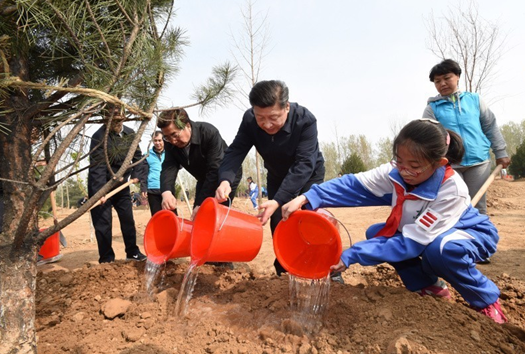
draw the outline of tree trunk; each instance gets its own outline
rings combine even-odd
[[[0,353],[7,354],[22,354],[29,353],[36,354],[35,310],[36,273],[37,273],[35,258],[36,249],[30,250],[21,250],[16,257],[9,257],[6,253],[3,247],[0,256],[2,260],[0,263],[0,302],[2,308],[0,312]]]
[[[31,161],[30,128],[17,115],[6,115],[6,119],[13,134],[0,134],[0,177],[5,178],[3,185],[5,208],[4,223],[0,239],[0,353],[4,354],[19,353],[36,353],[35,309],[36,259],[36,239],[38,202],[42,193],[34,190],[27,182],[29,166]],[[17,180],[22,182],[10,182]]]
[[[37,244],[36,239],[38,206],[42,192],[33,188],[28,182],[33,178],[31,168],[31,144],[32,118],[23,115],[31,105],[27,90],[13,90],[2,106],[2,110],[9,113],[3,115],[2,121],[10,131],[9,134],[0,133],[0,175],[4,197],[4,221],[0,241],[0,353],[5,354],[24,353],[36,353],[35,306],[36,272],[36,254]],[[25,80],[29,77],[26,57],[21,53],[17,53],[9,62],[11,74]]]

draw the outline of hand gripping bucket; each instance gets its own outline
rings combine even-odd
[[[337,226],[337,221],[330,213],[320,208],[319,211],[299,210],[291,214],[289,218],[285,221],[281,221],[277,226],[273,236],[274,251],[279,262],[290,274],[301,277],[311,279],[318,279],[326,277],[330,272],[330,266],[334,265],[338,263],[342,252],[342,245],[339,232]]]
[[[248,262],[254,259],[257,255],[261,247],[262,243],[263,230],[260,221],[254,216],[234,210],[218,203],[215,198],[209,197],[202,203],[197,212],[193,222],[193,228],[191,238],[191,256],[192,262],[201,265],[206,262]]]
[[[190,244],[192,225],[190,221],[178,217],[173,211],[167,210],[161,210],[153,215],[146,227],[144,235],[144,248],[149,261],[158,264],[162,264],[168,260],[173,258],[190,257]]]

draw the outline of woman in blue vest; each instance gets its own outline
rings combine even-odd
[[[496,165],[500,164],[505,168],[511,163],[506,150],[506,144],[497,124],[495,115],[481,99],[477,93],[461,92],[458,87],[461,73],[461,69],[457,62],[450,59],[446,59],[432,68],[429,77],[440,94],[428,99],[428,104],[423,113],[423,118],[432,118],[437,120],[447,128],[459,134],[463,140],[465,151],[464,157],[460,164],[456,164],[452,166],[464,180],[468,187],[470,196],[474,197],[489,176],[491,171],[489,148],[491,147],[496,159]],[[486,195],[484,195],[475,206],[481,214],[486,214]]]

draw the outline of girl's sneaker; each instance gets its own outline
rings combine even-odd
[[[491,318],[492,319],[497,323],[502,324],[508,322],[507,318],[506,317],[503,313],[501,309],[499,299],[496,302],[482,309],[477,309],[475,310]]]
[[[433,296],[447,299],[451,299],[451,295],[446,284],[443,280],[439,279],[438,280],[435,284],[434,284],[417,291],[415,292],[422,296],[429,295]]]
[[[337,272],[330,275],[331,279],[331,281],[333,281],[341,284],[345,284],[344,279],[343,280],[341,272]]]

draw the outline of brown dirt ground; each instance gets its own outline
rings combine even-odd
[[[174,308],[183,277],[189,265],[189,259],[170,260],[162,272],[162,279],[151,297],[145,289],[145,263],[125,262],[121,234],[116,221],[114,227],[114,246],[118,260],[112,264],[98,265],[96,242],[90,240],[91,231],[88,217],[84,216],[63,230],[69,245],[61,250],[63,258],[56,263],[40,266],[37,281],[37,305],[36,320],[39,354],[72,353],[136,354],[199,353],[419,353],[439,354],[452,353],[525,353],[525,199],[525,180],[511,182],[497,179],[489,189],[489,214],[501,233],[499,248],[489,265],[477,266],[501,288],[501,303],[510,323],[500,325],[470,309],[454,290],[451,303],[430,297],[421,297],[405,290],[390,265],[371,267],[352,266],[343,274],[346,284],[331,283],[329,306],[321,320],[321,329],[306,335],[299,325],[293,323],[289,300],[289,278],[273,276],[273,251],[269,227],[265,226],[263,245],[257,257],[249,263],[237,263],[234,270],[225,270],[209,265],[201,267],[187,315],[181,318],[174,315]],[[373,223],[383,221],[389,213],[388,208],[331,209],[352,234],[353,243],[363,239],[366,228]],[[102,312],[102,308],[112,299],[128,300],[130,305],[125,314],[110,320]],[[149,217],[149,209],[135,209],[139,245]],[[236,200],[233,207],[251,213],[249,200]],[[72,211],[62,210],[59,219]]]

